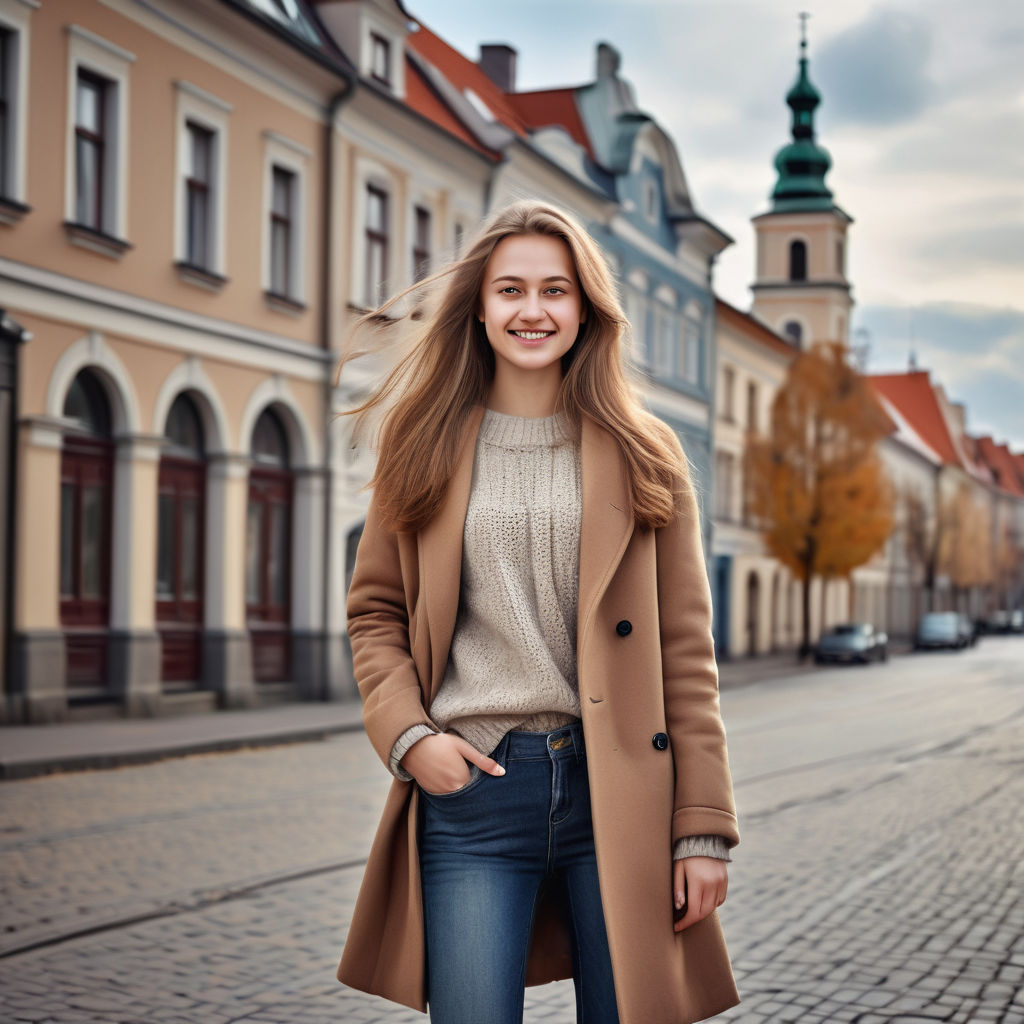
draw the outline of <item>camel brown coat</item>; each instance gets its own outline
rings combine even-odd
[[[679,496],[675,522],[653,531],[634,526],[623,458],[613,436],[587,417],[581,432],[582,491],[577,654],[582,717],[588,760],[597,864],[621,1024],[687,1024],[721,1012],[739,1000],[716,913],[679,934],[672,931],[672,846],[679,837],[714,833],[739,842],[719,699],[711,627],[711,606],[695,498],[689,490]],[[440,512],[420,533],[391,533],[382,526],[373,502],[360,543],[348,603],[350,639],[367,734],[385,764],[396,739],[413,724],[430,722],[426,712],[443,679],[458,606],[463,532],[481,408],[469,420],[458,464]],[[372,847],[337,976],[344,983],[423,1011],[428,1000],[417,840],[418,793],[414,783],[394,781]],[[526,980],[532,985],[572,976],[568,931],[550,907],[538,907]],[[659,749],[651,740],[661,732],[669,737],[668,749]],[[625,619],[633,626],[625,637],[615,627]],[[671,432],[663,428],[682,461],[684,455]]]

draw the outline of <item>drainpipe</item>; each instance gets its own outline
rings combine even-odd
[[[0,481],[0,488],[7,505],[3,535],[0,539],[2,546],[3,579],[2,620],[0,624],[0,677],[7,682],[0,686],[0,713],[9,711],[10,687],[15,684],[13,648],[14,636],[13,623],[14,586],[16,567],[16,524],[17,504],[15,500],[18,466],[19,378],[19,350],[21,345],[32,339],[32,334],[13,319],[6,309],[0,309],[0,387],[9,392],[7,424],[0,424],[0,438],[9,429],[5,457],[7,464],[7,479]]]
[[[325,417],[324,442],[324,503],[323,548],[325,571],[322,583],[322,619],[323,641],[322,677],[320,683],[321,699],[329,701],[331,694],[329,675],[331,670],[329,609],[330,605],[330,567],[334,532],[332,519],[333,491],[333,449],[331,424],[334,363],[329,357],[333,350],[331,326],[332,322],[331,291],[334,246],[333,225],[334,183],[334,122],[339,112],[354,96],[357,85],[357,77],[345,72],[346,87],[333,95],[327,108],[324,126],[322,212],[320,301],[321,313],[320,333],[322,347],[326,353],[323,397]]]

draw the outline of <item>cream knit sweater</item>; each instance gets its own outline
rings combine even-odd
[[[576,665],[576,639],[581,493],[579,447],[563,414],[536,420],[486,410],[478,434],[471,490],[464,530],[460,598],[447,669],[429,713],[438,730],[457,733],[482,752],[490,753],[509,730],[547,732],[581,718]],[[674,856],[704,855],[730,859],[724,838],[711,836],[679,840]],[[404,732],[391,751],[390,768],[398,778],[411,778],[398,763],[412,745],[432,730],[421,724]]]

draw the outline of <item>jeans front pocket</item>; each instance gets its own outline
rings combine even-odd
[[[476,765],[470,765],[470,776],[467,782],[456,790],[445,793],[433,793],[420,786],[420,791],[423,795],[432,800],[444,800],[461,796],[477,786],[478,784],[486,774]]]

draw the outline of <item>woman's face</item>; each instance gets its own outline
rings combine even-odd
[[[568,244],[560,238],[544,235],[509,235],[498,243],[485,266],[478,315],[483,323],[496,360],[497,369],[544,370],[560,365],[561,358],[573,345],[585,316],[582,291]]]

